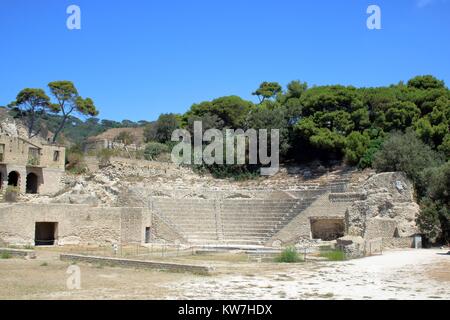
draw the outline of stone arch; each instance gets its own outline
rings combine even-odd
[[[31,194],[37,194],[38,192],[38,176],[34,173],[29,173],[26,178],[26,193]]]
[[[8,186],[18,187],[20,184],[20,174],[16,171],[11,171],[8,175]]]

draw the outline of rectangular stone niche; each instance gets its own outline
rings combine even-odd
[[[311,234],[313,239],[320,239],[324,241],[330,241],[335,240],[344,236],[345,230],[345,225],[344,218],[334,217],[333,218],[327,217],[322,218],[320,217],[310,218],[311,228]]]

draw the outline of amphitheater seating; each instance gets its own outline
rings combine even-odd
[[[308,207],[316,198],[316,196],[299,199],[271,200],[251,199],[215,200],[155,198],[155,205],[178,229],[189,242],[205,244],[209,243],[236,244],[261,244],[282,228],[296,216]]]
[[[237,243],[262,244],[273,235],[311,204],[315,198],[306,198],[308,199],[274,200],[224,200],[221,213],[222,229],[222,241],[226,243]]]
[[[218,240],[217,233],[217,223],[215,206],[216,204],[215,200],[192,199],[155,198],[154,206],[156,206],[159,211],[165,215],[165,217],[178,227],[178,231],[182,232],[183,236],[190,242],[213,242]]]
[[[328,177],[319,183],[306,183],[295,190],[284,191],[280,190],[262,191],[254,193],[259,198],[246,199],[242,198],[228,199],[219,197],[215,200],[211,199],[173,198],[153,197],[153,206],[168,219],[189,242],[203,244],[247,244],[252,245],[263,244],[278,232],[296,217],[307,209],[318,199],[326,194],[333,195],[333,200],[340,201],[346,201],[351,173],[344,173],[338,176]],[[318,206],[326,211],[331,209],[327,207]]]

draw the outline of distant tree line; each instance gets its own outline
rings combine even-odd
[[[264,82],[253,94],[258,96],[260,102],[256,104],[236,96],[223,97],[195,104],[184,114],[162,114],[156,122],[146,126],[145,133],[147,141],[166,143],[170,142],[171,132],[177,128],[192,130],[194,121],[203,121],[203,129],[216,128],[268,129],[277,128],[281,130],[281,155],[284,160],[308,161],[317,159],[326,160],[344,160],[348,163],[363,168],[371,166],[375,152],[390,133],[394,131],[406,132],[407,129],[412,129],[417,137],[432,149],[448,158],[450,154],[450,92],[443,82],[431,76],[419,76],[410,80],[407,84],[401,83],[387,87],[367,88],[357,88],[349,86],[316,86],[308,88],[307,84],[299,81],[290,82],[284,92],[278,83]]]

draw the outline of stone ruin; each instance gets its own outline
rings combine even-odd
[[[109,166],[80,177],[66,176],[66,187],[52,196],[29,196],[24,203],[6,205],[0,203],[0,238],[7,242],[26,243],[34,242],[36,222],[54,223],[48,232],[56,244],[100,244],[133,242],[142,244],[153,242],[184,243],[188,245],[266,246],[305,245],[327,241],[331,241],[351,251],[366,250],[366,245],[380,238],[383,247],[411,247],[413,237],[418,231],[414,221],[420,209],[414,200],[413,184],[401,173],[356,172],[344,167],[337,167],[327,171],[322,168],[283,168],[279,174],[273,177],[244,182],[232,182],[199,175],[186,168],[164,163],[115,159]]]

